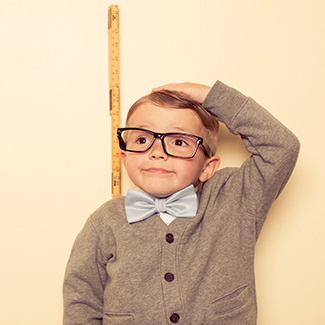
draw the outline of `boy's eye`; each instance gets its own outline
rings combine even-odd
[[[149,142],[149,140],[147,138],[143,137],[139,137],[136,141],[136,143],[141,144],[145,144]]]
[[[189,144],[183,139],[175,139],[173,144],[176,146],[186,146]]]

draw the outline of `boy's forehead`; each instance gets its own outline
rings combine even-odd
[[[150,101],[145,101],[136,107],[133,112],[132,115],[136,113],[137,112],[145,110],[157,109],[161,111],[162,112],[165,110],[175,110],[178,108],[167,105],[159,105],[154,103]]]
[[[145,127],[166,128],[170,127],[174,129],[187,129],[193,133],[194,131],[198,132],[202,128],[203,124],[195,111],[189,108],[176,108],[168,106],[159,106],[154,104],[150,102],[146,102],[138,106],[130,116],[127,122],[127,126],[138,127]],[[157,129],[153,130],[158,132]]]
[[[178,108],[166,105],[158,105],[151,102],[145,102],[140,105],[133,111],[131,115],[129,115],[129,120],[131,120],[135,115],[137,119],[140,115],[142,117],[140,118],[148,117],[152,115],[159,116],[163,116],[161,117],[173,115],[175,116],[179,115],[185,117],[194,117],[194,119],[199,118],[198,114],[192,109],[188,108]]]

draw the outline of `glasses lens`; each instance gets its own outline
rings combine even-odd
[[[121,136],[125,144],[125,149],[128,150],[143,152],[143,151],[147,150],[151,143],[154,137],[152,134],[144,130],[123,130]]]
[[[165,135],[164,141],[166,149],[167,152],[172,155],[182,157],[191,157],[195,152],[197,148],[198,144],[198,142],[196,138],[187,135],[177,134],[171,134],[166,136]]]

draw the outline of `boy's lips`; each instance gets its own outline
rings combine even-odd
[[[167,170],[166,170],[162,168],[152,168],[154,167],[150,168],[144,169],[145,172],[159,174],[167,174],[172,172]]]

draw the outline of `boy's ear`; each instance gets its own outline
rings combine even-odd
[[[126,159],[126,155],[124,151],[121,150],[120,153],[120,157],[123,164],[125,166]]]
[[[220,159],[218,156],[214,156],[208,159],[207,160],[204,166],[204,168],[199,178],[199,179],[202,183],[206,181],[211,178],[218,169],[220,164]]]

